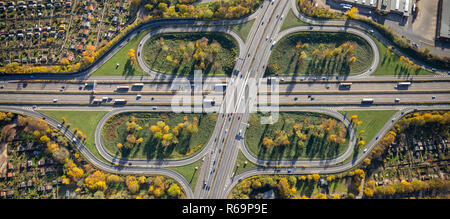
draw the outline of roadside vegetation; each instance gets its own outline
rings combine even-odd
[[[130,50],[137,50],[138,45],[141,40],[150,30],[145,30],[135,36],[135,37],[125,44],[126,45],[122,48],[91,75],[96,76],[122,76],[126,77],[131,76],[142,76],[142,70],[137,62],[129,58],[129,54]]]
[[[360,170],[356,170],[349,173],[344,174],[318,175],[320,174],[297,175],[261,175],[253,176],[243,180],[233,189],[229,197],[233,199],[259,199],[263,198],[268,199],[272,198],[279,199],[350,199],[356,196],[350,191],[354,191],[353,184],[361,180],[360,174],[365,174]]]
[[[244,42],[246,42],[248,35],[255,21],[255,19],[252,19],[252,20],[245,22],[246,23],[232,25],[231,28],[238,33],[241,38],[242,38]]]
[[[99,159],[103,161],[108,163],[99,153],[95,145],[95,133],[96,127],[101,118],[108,112],[104,111],[63,111],[61,110],[57,111],[53,111],[41,110],[41,112],[57,120],[63,124],[62,130],[66,129],[78,134],[78,135],[83,136],[83,142],[89,151]]]
[[[328,159],[336,157],[343,153],[348,145],[348,135],[347,130],[344,124],[338,120],[330,116],[317,113],[307,112],[280,112],[278,121],[272,124],[262,125],[260,121],[263,114],[251,114],[249,121],[250,128],[246,132],[245,138],[246,146],[252,154],[260,159],[271,160],[308,159]]]
[[[395,113],[395,110],[362,110],[358,111],[340,111],[341,114],[345,115],[347,119],[351,121],[353,126],[356,128],[357,144],[355,148],[355,154],[361,151],[362,148],[374,138],[376,137],[376,135]]]
[[[239,52],[239,47],[233,38],[223,33],[215,32],[203,32],[201,33],[174,33],[162,34],[155,36],[147,41],[143,46],[143,56],[144,60],[149,67],[154,70],[163,73],[184,76],[193,75],[195,70],[202,70],[204,76],[221,76],[230,75],[234,66],[235,59]]]
[[[370,66],[373,60],[373,54],[372,49],[368,43],[360,37],[349,33],[315,32],[302,32],[288,35],[279,41],[274,47],[265,74],[268,75],[296,75],[319,76],[324,76],[339,75],[344,76],[360,74],[367,70]]]
[[[6,161],[9,167],[8,173],[0,183],[0,192],[1,198],[12,198],[17,199],[21,198],[36,199],[46,198],[59,199],[65,198],[76,199],[99,199],[150,198],[155,199],[182,198],[186,197],[180,186],[172,179],[161,176],[126,176],[107,173],[97,169],[83,158],[72,144],[71,139],[67,139],[58,129],[49,126],[44,120],[8,113],[0,113],[1,141],[10,145],[7,151],[10,155]],[[85,139],[82,133],[78,132],[76,137],[81,140]],[[17,139],[13,144],[12,139]]]
[[[197,161],[188,165],[176,167],[169,167],[168,169],[174,170],[175,171],[181,174],[189,183],[193,191],[195,189],[198,178],[199,173],[203,163],[202,159]],[[197,170],[196,168],[197,166]]]
[[[380,53],[380,61],[375,72],[372,73],[372,75],[392,75],[400,77],[405,77],[417,75],[433,75],[434,73],[423,69],[418,65],[414,63],[406,57],[396,55],[392,50],[392,46],[387,47],[382,44],[377,38],[373,37],[376,43]]]
[[[259,167],[257,166],[259,165],[255,164],[247,159],[241,151],[239,151],[236,162],[236,165],[234,169],[234,176],[236,176],[245,171],[251,169]]]
[[[148,160],[179,159],[191,156],[197,152],[206,145],[215,126],[217,114],[187,114],[165,113],[131,112],[116,114],[109,119],[103,128],[102,133],[103,142],[106,150],[112,155],[121,158]]]
[[[307,25],[308,24],[304,22],[296,17],[292,9],[291,8],[286,16],[286,17],[280,30],[281,31],[297,26]]]

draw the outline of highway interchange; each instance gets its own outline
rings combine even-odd
[[[246,18],[226,21],[197,21],[193,20],[157,21],[144,25],[127,35],[89,68],[72,75],[34,75],[32,81],[29,76],[17,75],[1,76],[0,89],[0,110],[13,112],[44,119],[55,128],[59,124],[55,119],[34,110],[31,106],[35,106],[39,109],[86,110],[104,110],[109,111],[98,123],[95,135],[96,146],[100,154],[109,164],[97,158],[80,142],[75,143],[78,149],[96,167],[105,171],[124,174],[165,175],[178,181],[185,191],[188,198],[227,198],[234,186],[241,180],[254,175],[263,174],[296,174],[341,172],[350,169],[359,163],[368,154],[362,153],[349,160],[355,146],[354,129],[350,126],[350,143],[346,151],[338,157],[328,160],[271,161],[260,160],[249,153],[242,138],[245,134],[250,113],[266,92],[255,92],[259,84],[248,83],[254,81],[260,82],[268,62],[273,41],[277,42],[288,34],[301,31],[321,31],[334,32],[343,31],[358,35],[367,41],[372,48],[374,55],[373,63],[367,71],[361,74],[347,77],[346,81],[352,81],[351,90],[341,90],[339,86],[343,78],[317,78],[301,76],[289,76],[279,77],[279,111],[313,111],[327,114],[343,121],[347,127],[351,124],[336,110],[363,109],[370,108],[360,104],[362,98],[373,98],[376,103],[370,109],[397,109],[396,113],[376,135],[383,136],[402,115],[415,110],[450,109],[449,79],[442,70],[435,76],[416,76],[405,79],[392,76],[375,77],[369,75],[376,70],[380,59],[378,49],[367,31],[368,27],[358,22],[328,21],[317,21],[303,16],[297,9],[294,0],[281,0],[279,1],[265,1],[257,12]],[[218,100],[216,104],[219,111],[216,124],[208,143],[201,151],[186,159],[157,161],[119,159],[108,153],[103,147],[101,133],[105,122],[113,115],[127,111],[145,111],[158,112],[175,110],[171,107],[171,102],[175,95],[191,96],[191,92],[180,91],[169,82],[179,77],[168,76],[150,69],[139,54],[138,62],[147,75],[125,79],[114,77],[95,77],[89,76],[141,31],[150,28],[156,28],[145,36],[139,44],[137,52],[141,55],[144,42],[159,33],[180,32],[218,31],[229,34],[238,42],[240,54],[234,68],[240,72],[229,78],[220,77],[208,78],[198,95],[207,95]],[[178,173],[166,168],[191,164],[201,159],[204,160],[200,170],[196,187],[193,191],[186,179]],[[257,168],[245,171],[235,176],[233,172],[239,150],[252,162],[261,165]],[[255,18],[255,21],[245,43],[234,30],[218,25],[226,25],[242,23]],[[96,81],[95,98],[108,97],[112,99],[123,98],[128,100],[126,105],[119,107],[108,101],[93,106],[93,89],[85,89],[85,83]],[[289,10],[293,10],[298,18],[312,25],[295,27],[279,32]],[[117,92],[117,86],[127,85],[131,86],[133,80],[144,84],[142,89]],[[214,92],[214,83],[227,83],[226,92]],[[396,87],[397,83],[405,80],[413,82],[406,90]],[[365,146],[369,150],[376,146],[377,140],[373,139]],[[372,33],[385,44],[389,45],[382,35],[376,32]],[[63,130],[68,139],[73,139],[74,134],[67,130]],[[193,98],[195,104],[201,105],[203,101]],[[400,51],[394,50],[397,54],[402,55]]]

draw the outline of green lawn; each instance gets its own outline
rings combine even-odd
[[[159,159],[178,159],[188,157],[194,154],[202,148],[209,140],[211,134],[214,129],[217,117],[217,114],[187,114],[165,113],[132,112],[118,114],[109,119],[102,130],[102,136],[105,148],[110,154],[120,158],[154,160]],[[180,123],[184,123],[184,116],[188,117],[189,121],[192,121],[194,117],[198,117],[198,132],[191,136],[181,130],[178,137],[179,143],[175,143],[165,147],[153,135],[150,130],[151,126],[156,125],[158,121],[163,121],[168,125],[171,130]],[[116,146],[119,143],[126,145],[128,133],[126,123],[130,120],[133,115],[136,119],[135,121],[142,129],[134,133],[135,139],[143,137],[143,143],[133,145],[129,150],[120,149]]]
[[[297,159],[327,159],[336,157],[343,153],[348,145],[348,137],[346,129],[342,122],[327,115],[309,112],[281,112],[279,116],[278,122],[271,125],[261,125],[260,120],[261,114],[251,114],[249,121],[249,128],[246,132],[245,139],[246,145],[251,153],[255,156],[261,159],[272,160]],[[278,130],[284,131],[289,141],[289,145],[274,145],[268,148],[263,145],[263,137],[272,138],[275,144]],[[304,135],[304,139],[300,140],[298,136],[294,131],[294,124],[300,124],[300,129],[297,129]],[[328,139],[334,134],[338,137],[336,143]],[[327,127],[330,127],[327,132]]]
[[[137,36],[132,39],[122,48],[113,56],[98,69],[91,75],[96,76],[138,76],[142,75],[142,70],[138,64],[134,64],[130,62],[127,55],[130,49],[134,49],[137,54],[137,47],[142,38],[151,30],[141,31]],[[119,63],[119,67],[116,69],[117,63]]]
[[[175,167],[168,168],[175,171],[179,173],[189,182],[192,189],[195,190],[195,188],[198,178],[199,172],[200,174],[200,169],[202,165],[203,161],[201,159],[191,164],[185,166]],[[195,171],[195,167],[198,167],[197,171],[196,169]]]
[[[198,32],[194,33],[169,33],[156,35],[143,44],[143,59],[151,69],[167,74],[188,76],[193,75],[195,69],[201,69],[204,76],[222,76],[231,75],[235,60],[239,53],[239,46],[235,40],[230,36],[226,34],[218,32]]]
[[[245,171],[246,170],[256,168],[259,166],[250,161],[245,157],[241,151],[239,151],[237,159],[235,169],[234,167],[235,176],[239,175],[240,173]],[[238,164],[239,166],[239,167],[237,166]],[[245,163],[246,162],[248,163]]]
[[[373,60],[373,54],[372,49],[368,43],[361,37],[347,33],[317,32],[302,32],[291,34],[285,37],[278,42],[273,49],[266,71],[266,75],[308,75],[321,76],[340,75],[344,76],[360,74],[367,70],[370,66]],[[350,61],[352,57],[356,58],[354,64]],[[299,59],[303,50],[304,54],[303,59]],[[296,48],[298,44],[301,48]]]
[[[62,117],[66,117],[66,124],[71,123],[70,129],[72,132],[74,128],[77,128],[83,132],[87,137],[86,142],[84,142],[85,145],[90,152],[99,159],[105,162],[109,163],[101,156],[96,148],[95,143],[95,133],[96,127],[99,121],[102,117],[106,115],[107,111],[53,111],[41,110],[38,112],[41,112],[61,122],[62,122]]]
[[[357,119],[363,123],[361,125],[357,126],[356,133],[358,137],[358,140],[362,140],[366,142],[366,144],[375,137],[377,133],[385,124],[395,113],[395,110],[362,110],[358,111],[347,111],[347,118],[350,119],[353,115],[357,115],[358,117]],[[345,111],[338,111],[344,115],[345,115]],[[364,130],[364,134],[360,134],[361,130]],[[360,147],[356,150],[359,152]]]
[[[432,75],[435,73],[419,68],[421,69],[415,70],[411,68],[404,67],[403,61],[401,61],[399,56],[389,51],[377,38],[373,37],[379,49],[380,55],[380,62],[375,72],[371,74],[376,76],[387,75],[403,76],[426,75]]]
[[[252,20],[251,20],[241,24],[232,25],[231,28],[238,33],[241,38],[246,42],[247,37],[255,21],[255,19],[254,19]]]
[[[290,9],[281,28],[280,31],[282,31],[289,28],[297,26],[307,25],[307,23],[306,23],[301,20],[297,18],[292,10],[293,9]]]

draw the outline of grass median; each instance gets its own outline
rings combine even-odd
[[[61,122],[62,122],[64,117],[66,121],[64,126],[70,125],[69,129],[73,132],[75,128],[76,128],[86,135],[86,142],[84,142],[85,145],[90,152],[99,159],[107,163],[110,163],[103,158],[99,153],[95,145],[95,131],[98,123],[102,117],[106,115],[107,111],[62,111],[64,110],[57,111],[39,110],[39,112],[43,113]]]
[[[374,37],[372,37],[375,41],[379,50],[380,56],[380,61],[376,71],[372,73],[372,75],[379,76],[388,75],[392,75],[400,77],[404,76],[403,77],[419,75],[434,75],[434,73],[427,70],[421,69],[423,68],[414,69],[411,64],[407,64],[405,59],[395,54],[391,51],[382,43]]]
[[[142,70],[137,63],[132,63],[128,58],[128,53],[131,48],[137,51],[137,47],[142,38],[150,31],[148,30],[141,32],[128,42],[126,42],[126,45],[122,48],[107,61],[98,69],[91,76],[122,76],[126,77],[129,76],[142,76]],[[119,64],[119,66],[116,65]]]
[[[358,137],[358,141],[364,141],[366,144],[371,141],[385,124],[396,112],[396,110],[361,110],[357,111],[338,111],[345,116],[346,113],[346,118],[350,120],[352,119],[352,116],[357,116],[356,120],[361,121],[361,125],[356,125],[356,134]],[[364,145],[360,145],[362,146],[357,147],[358,153]]]

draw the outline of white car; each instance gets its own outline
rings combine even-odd
[[[53,99],[53,101],[54,103],[58,102],[58,99]]]
[[[365,154],[367,152],[367,148],[366,147],[363,151]]]

